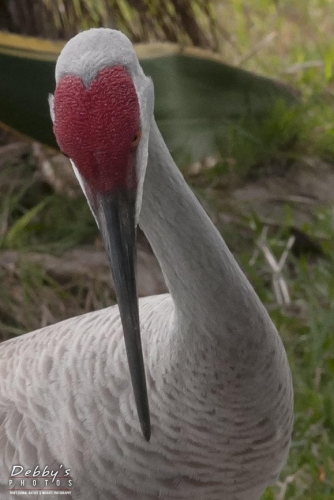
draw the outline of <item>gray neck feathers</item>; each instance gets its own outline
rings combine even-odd
[[[142,208],[139,223],[147,236],[158,259],[174,302],[176,310],[183,322],[199,325],[203,323],[202,331],[217,332],[217,327],[229,336],[228,332],[233,330],[233,336],[237,339],[239,331],[242,337],[248,331],[255,336],[261,324],[270,322],[266,312],[217,230],[188,186],[173,160],[153,119],[150,131],[148,164],[144,184]]]

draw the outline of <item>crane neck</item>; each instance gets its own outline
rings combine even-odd
[[[139,223],[146,235],[161,266],[168,287],[174,302],[176,311],[183,321],[198,323],[205,320],[205,330],[210,329],[209,321],[212,321],[212,330],[217,331],[217,323],[227,331],[238,326],[238,330],[244,330],[243,326],[248,330],[252,321],[260,321],[268,317],[256,294],[237,264],[218,231],[185,181],[181,173],[175,164],[153,118],[150,133],[148,162],[144,186],[142,206]]]

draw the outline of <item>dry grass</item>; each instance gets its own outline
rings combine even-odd
[[[93,27],[110,27],[120,29],[128,35],[133,42],[147,42],[155,40],[168,41],[214,49],[217,48],[217,29],[211,1],[203,0],[97,0],[21,0],[19,4],[5,0],[0,7],[0,15],[2,20],[0,26],[14,32],[43,37],[68,39],[81,30]]]

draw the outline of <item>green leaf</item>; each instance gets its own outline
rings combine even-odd
[[[30,224],[35,217],[44,209],[46,205],[50,200],[52,198],[46,198],[28,211],[22,216],[12,225],[7,234],[5,240],[5,245],[9,247],[17,246],[20,240],[22,234]]]
[[[326,362],[330,372],[331,372],[333,376],[334,374],[334,358],[330,358],[326,360]]]
[[[136,49],[145,73],[153,78],[155,86],[155,114],[158,125],[172,153],[176,154],[181,151],[189,159],[195,160],[216,152],[218,142],[227,137],[231,123],[237,123],[244,118],[257,119],[264,118],[273,108],[278,99],[289,105],[296,102],[296,97],[290,89],[277,82],[225,64],[215,55],[209,52],[197,49],[182,49],[176,44],[158,44],[140,45]],[[24,134],[53,147],[57,147],[53,133],[47,99],[48,94],[53,92],[55,87],[54,74],[55,61],[61,47],[60,43],[0,33],[0,121]]]

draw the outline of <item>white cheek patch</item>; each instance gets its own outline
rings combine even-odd
[[[137,150],[137,160],[136,164],[137,174],[137,188],[136,211],[136,226],[139,220],[142,202],[144,181],[148,159],[148,147],[151,123],[153,115],[154,95],[154,89],[152,79],[145,77],[144,79],[140,77],[139,81],[135,81],[135,85],[140,106],[141,122],[141,127],[142,137]]]
[[[81,175],[74,163],[70,158],[70,160],[71,164],[76,177],[85,196],[90,209],[93,215],[95,220],[98,227],[99,229],[99,224],[92,206],[88,195],[87,193],[86,186],[84,180]]]
[[[54,106],[54,97],[51,93],[50,95],[49,93],[48,98],[50,113],[52,121],[53,122],[55,121]]]

